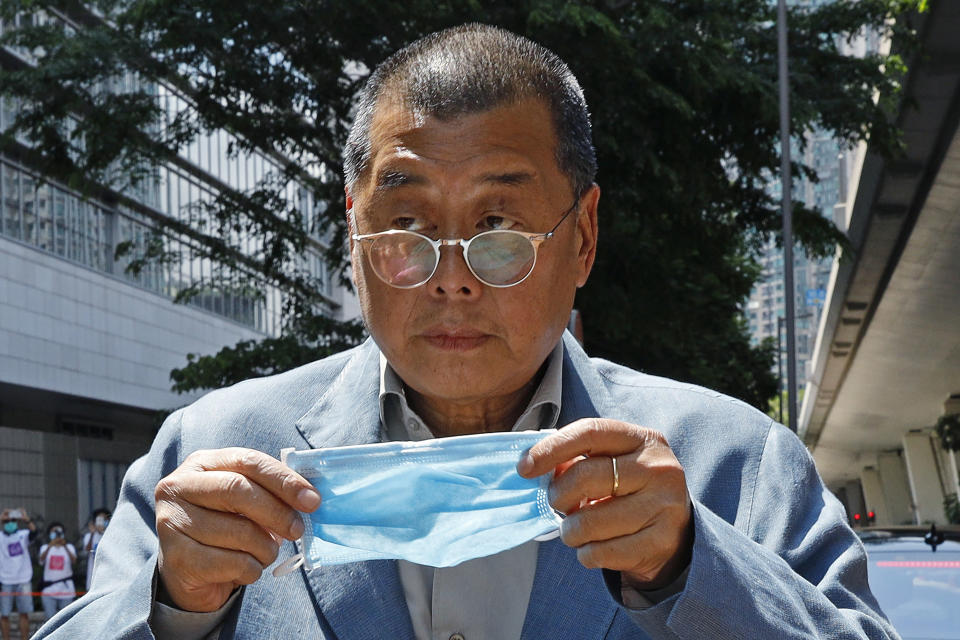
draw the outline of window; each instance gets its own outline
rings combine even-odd
[[[51,188],[49,184],[43,184],[35,189],[35,197],[36,237],[35,244],[45,251],[54,252],[54,239],[53,206],[51,200]]]
[[[20,173],[15,169],[5,164],[2,167],[2,211],[3,233],[8,236],[19,239],[21,235],[20,204]]]
[[[85,523],[94,509],[105,508],[111,511],[115,509],[123,477],[129,465],[121,462],[79,459],[78,464],[78,514],[79,522]]]
[[[53,215],[54,227],[55,247],[54,252],[61,257],[66,257],[67,253],[67,236],[68,232],[67,209],[67,194],[60,190],[55,188],[53,191]]]

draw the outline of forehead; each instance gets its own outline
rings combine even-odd
[[[483,185],[523,186],[553,190],[566,181],[557,164],[556,155],[557,142],[552,117],[545,103],[535,99],[528,99],[479,112],[445,119],[420,113],[398,99],[386,99],[379,102],[371,123],[370,138],[370,158],[364,180],[365,190],[388,191],[402,186],[461,183]]]

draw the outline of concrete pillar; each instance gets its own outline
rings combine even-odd
[[[884,504],[887,521],[881,524],[916,524],[915,515],[911,499],[908,477],[903,459],[900,452],[886,452],[878,454],[876,470],[880,480],[880,500]],[[881,525],[878,509],[874,508],[869,499],[867,506],[878,512],[877,523]]]
[[[942,485],[945,494],[955,493],[960,495],[960,473],[958,473],[957,459],[953,452],[943,448],[939,438],[934,434],[932,440],[937,457]]]
[[[882,483],[879,472],[875,466],[870,466],[861,470],[860,479],[866,510],[872,510],[875,514],[875,524],[880,525],[889,525],[894,524],[886,504]]]
[[[952,469],[957,480],[957,485],[958,495],[960,495],[960,451],[954,451],[950,456],[950,465]]]
[[[922,524],[930,522],[940,524],[946,523],[943,507],[944,492],[941,480],[940,465],[937,452],[930,431],[910,431],[903,436],[904,458],[906,465],[911,497],[916,513],[917,521]]]
[[[860,513],[863,518],[866,518],[867,510],[865,506],[863,492],[861,488],[861,483],[857,480],[845,482],[843,487],[845,498],[845,503],[850,514]]]

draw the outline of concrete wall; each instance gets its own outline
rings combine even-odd
[[[43,433],[0,427],[0,494],[0,509],[7,508],[25,507],[30,513],[41,513],[45,511],[45,493],[43,443]]]
[[[208,354],[240,340],[259,337],[255,331],[200,309],[172,303],[169,299],[116,278],[67,261],[24,244],[0,236],[0,382],[148,409],[170,408],[186,404],[192,398],[171,393],[169,375],[171,369],[184,365],[187,352]]]

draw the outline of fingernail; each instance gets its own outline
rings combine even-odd
[[[298,494],[297,499],[303,510],[309,512],[313,511],[321,504],[321,497],[314,489],[304,488]]]
[[[519,462],[517,466],[518,473],[522,475],[529,472],[533,468],[534,464],[533,458],[529,452],[526,452]]]
[[[291,523],[290,528],[290,533],[293,538],[298,538],[302,537],[305,530],[304,524],[302,520],[298,514]]]

